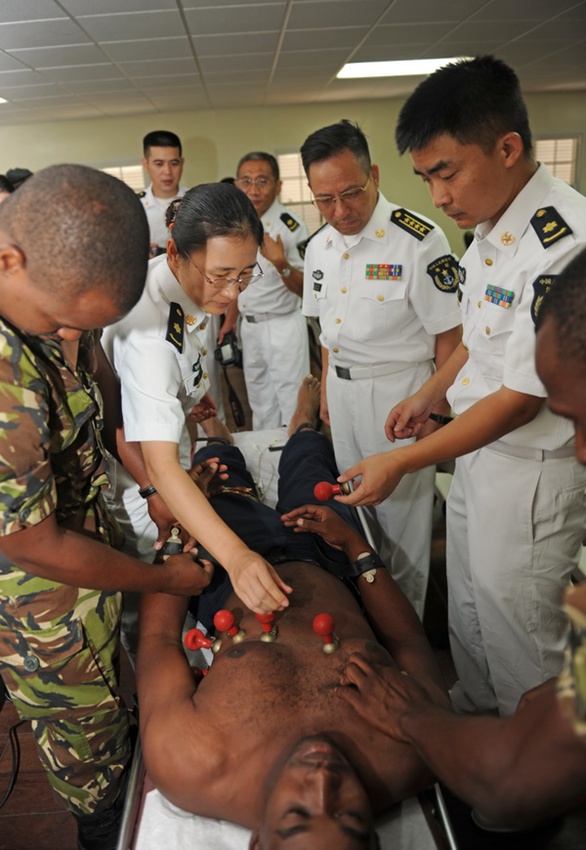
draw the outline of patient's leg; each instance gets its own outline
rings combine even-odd
[[[316,482],[325,481],[334,484],[339,474],[335,461],[332,447],[328,439],[314,430],[317,425],[320,399],[320,382],[312,376],[308,376],[303,382],[298,393],[298,404],[290,425],[290,436],[282,452],[279,467],[279,498],[277,506],[278,513],[285,513],[304,504],[319,504],[313,493]],[[361,531],[360,526],[350,508],[331,499],[327,505],[335,511],[349,524]],[[345,556],[320,541],[320,549],[331,560],[338,561]]]

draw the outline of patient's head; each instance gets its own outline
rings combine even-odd
[[[366,792],[352,765],[333,743],[325,736],[305,737],[277,763],[267,778],[264,795],[262,821],[260,827],[253,832],[248,850],[277,850],[277,848],[323,850],[334,847],[338,850],[376,850],[379,846],[378,838],[374,830],[372,808]]]

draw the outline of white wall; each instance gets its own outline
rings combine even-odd
[[[236,163],[242,154],[254,148],[278,153],[288,149],[298,149],[308,134],[322,126],[346,118],[357,121],[368,136],[374,161],[381,166],[381,189],[390,199],[436,220],[445,230],[456,252],[461,253],[463,244],[462,235],[458,228],[434,209],[422,182],[413,175],[409,156],[399,158],[392,134],[403,99],[390,99],[230,110],[169,112],[158,116],[144,115],[9,126],[1,129],[0,173],[18,165],[33,170],[58,162],[77,162],[98,166],[138,163],[142,155],[141,140],[145,133],[154,129],[170,129],[182,138],[186,160],[183,182],[188,185],[215,180],[234,174]],[[527,99],[533,132],[539,134],[580,133],[586,141],[586,92],[529,94]],[[586,194],[586,144],[581,146],[579,169],[580,189]]]

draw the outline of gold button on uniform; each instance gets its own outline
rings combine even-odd
[[[482,305],[482,302],[483,301],[479,300],[477,305],[479,309],[480,309]]]
[[[350,255],[347,252],[343,254],[343,259],[349,259]]]
[[[488,266],[492,266],[493,264],[493,260],[489,258],[486,258],[485,260],[485,264]]]
[[[202,355],[204,356],[208,355],[206,354],[208,353],[206,348],[202,349]]]
[[[384,301],[384,297],[383,295],[379,295],[378,294],[377,299],[379,302],[383,302]]]
[[[208,373],[206,372],[203,373],[203,378],[204,380],[208,378]]]
[[[490,327],[488,326],[486,326],[485,331],[485,332],[488,336],[490,333]]]
[[[470,379],[466,377],[463,379],[462,380],[462,385],[466,386],[470,383]]]
[[[341,318],[336,318],[335,321],[336,325],[337,324],[341,323]]]
[[[204,331],[207,326],[207,323],[205,322],[204,322],[200,325],[200,329]]]
[[[335,347],[332,349],[333,353],[339,353],[339,348],[337,347]]]
[[[347,289],[346,287],[342,287],[341,290],[342,293],[345,294],[347,293]]]

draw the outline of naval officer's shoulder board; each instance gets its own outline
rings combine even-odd
[[[390,221],[413,236],[420,241],[424,239],[435,227],[431,222],[426,221],[418,216],[403,208],[395,209],[391,214]]]

